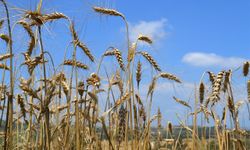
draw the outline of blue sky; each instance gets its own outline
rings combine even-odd
[[[180,112],[184,109],[170,99],[173,94],[187,100],[194,91],[194,83],[198,84],[203,72],[209,70],[216,72],[222,69],[235,68],[241,65],[243,61],[249,60],[250,54],[250,14],[249,10],[250,6],[250,1],[246,0],[237,1],[229,0],[206,0],[201,1],[195,0],[128,0],[124,1],[106,0],[44,0],[43,14],[56,11],[61,12],[71,17],[76,24],[81,40],[85,42],[98,60],[103,52],[110,46],[117,47],[126,54],[126,44],[124,28],[124,23],[118,18],[102,16],[92,11],[91,6],[99,6],[117,9],[125,15],[130,26],[130,32],[131,39],[135,39],[140,32],[152,37],[154,41],[152,47],[145,45],[141,45],[140,48],[151,53],[158,62],[163,70],[177,75],[184,81],[184,85],[176,85],[160,80],[158,93],[153,108],[154,112],[160,104],[166,119],[177,122],[166,114],[175,115],[174,109]],[[68,25],[63,21],[46,25],[44,36],[46,43],[51,46],[45,48],[52,53],[57,65],[63,60],[65,49],[71,38],[68,29]],[[235,74],[233,81],[236,91],[240,98],[246,98],[246,92],[241,92],[245,87],[244,83],[246,79],[242,77],[240,69]],[[23,1],[17,0],[9,0],[9,4],[24,9],[35,9],[37,0],[27,0]],[[26,35],[22,34],[24,32],[17,29],[14,31],[21,34],[17,37],[19,46],[23,45]],[[78,57],[90,66],[93,65],[80,53]],[[114,71],[115,68],[111,62],[107,63],[110,70]],[[145,74],[150,73],[150,71],[145,71]],[[207,84],[208,79],[204,79]],[[177,90],[172,90],[173,86]],[[147,78],[147,74],[143,77]]]

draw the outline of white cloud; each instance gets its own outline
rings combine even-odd
[[[183,56],[182,61],[191,65],[203,67],[221,67],[226,68],[239,67],[246,59],[238,57],[225,57],[218,55],[214,53],[208,53],[194,52],[190,52],[192,53],[188,53]]]
[[[153,21],[141,21],[137,23],[134,24],[132,23],[129,24],[130,32],[130,39],[133,41],[135,41],[139,35],[140,34],[142,34],[148,36],[153,39],[154,42],[156,42],[164,38],[167,34],[166,30],[164,29],[167,27],[168,23],[167,19],[163,18],[162,19]]]

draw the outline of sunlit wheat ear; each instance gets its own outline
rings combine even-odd
[[[27,22],[23,21],[20,21],[17,23],[21,24],[28,34],[30,38],[29,46],[27,52],[28,55],[31,55],[33,50],[35,46],[35,36],[30,26]]]
[[[74,41],[73,41],[75,45],[79,47],[79,48],[83,50],[83,51],[93,63],[94,61],[94,57],[91,53],[89,49],[85,44],[80,41],[78,36],[75,30],[74,23],[71,23],[70,28],[71,33],[73,37]]]
[[[142,105],[139,110],[139,115],[142,120],[143,120],[145,126],[146,117],[147,118],[145,110],[143,105]]]
[[[153,42],[151,38],[147,36],[143,35],[139,35],[138,40],[145,42],[149,44],[152,44]]]
[[[213,103],[212,104],[212,105],[220,99],[220,93],[221,87],[223,80],[223,76],[224,78],[225,71],[220,71],[222,72],[219,72],[217,76],[215,81],[214,82],[213,86],[212,87],[212,93],[210,97],[208,98],[211,99]]]
[[[152,92],[153,94],[154,88],[155,90],[156,82],[157,78],[155,77],[154,77],[151,82],[151,84],[150,84],[148,89],[147,96],[149,96]]]
[[[121,52],[116,48],[111,49],[113,50],[109,50],[104,53],[103,56],[113,56],[113,54],[116,58],[119,64],[120,68],[124,71],[125,71],[125,69],[122,56]]]
[[[0,39],[1,39],[6,42],[7,45],[9,43],[12,42],[8,35],[4,34],[0,34]]]
[[[81,42],[78,42],[77,46],[83,50],[84,52],[93,63],[94,61],[94,57],[91,53],[87,46]]]
[[[231,69],[226,72],[225,73],[223,85],[223,91],[226,92],[227,88],[230,83],[230,79],[232,74],[232,70]]]
[[[81,68],[87,70],[88,68],[88,66],[78,61],[70,60],[64,60],[64,64],[63,62],[64,65],[75,66],[79,68]]]
[[[10,69],[6,64],[0,63],[0,69],[10,70]]]
[[[135,54],[136,50],[136,43],[132,43],[129,49],[129,52],[127,57],[127,61],[130,62],[134,59]]]
[[[168,131],[172,136],[173,132],[173,127],[171,122],[168,122]]]
[[[122,96],[124,92],[123,83],[123,82],[121,78],[120,71],[118,70],[117,69],[116,74],[115,76],[118,81],[118,87],[121,93]]]
[[[124,15],[116,10],[112,9],[105,8],[101,7],[94,6],[93,9],[95,12],[106,15],[113,16],[118,16],[124,19],[125,19]]]
[[[4,21],[5,20],[0,20],[0,30],[2,28]]]
[[[2,54],[4,55],[0,55],[0,61],[2,61],[6,59],[10,58],[14,55],[8,54]]]
[[[247,88],[248,98],[249,104],[250,102],[250,80],[248,80],[247,83]]]
[[[206,72],[208,73],[210,82],[213,84],[216,78],[216,76],[213,72],[209,71]]]
[[[17,103],[19,104],[21,112],[25,120],[26,116],[26,111],[25,106],[24,99],[19,93],[17,96]]]
[[[23,79],[25,78],[21,78],[20,81],[20,85],[19,86],[21,90],[22,90],[30,96],[33,96],[31,97],[39,99],[38,95],[39,94],[35,92],[30,86],[31,79],[30,81],[30,79],[28,80]]]
[[[100,82],[101,80],[99,76],[95,73],[91,73],[90,77],[88,78],[87,79],[87,84],[90,85],[95,86],[99,88],[99,87],[101,83]]]
[[[61,84],[63,88],[63,91],[66,96],[68,96],[69,92],[69,86],[66,81],[62,81]]]
[[[142,65],[140,61],[139,60],[137,64],[136,75],[137,87],[139,88],[140,83],[141,79],[142,69]]]
[[[175,97],[172,98],[176,101],[176,102],[181,104],[182,105],[187,107],[191,109],[191,106],[186,102]]]
[[[238,116],[239,110],[239,109],[244,103],[244,101],[240,100],[241,101],[237,101],[235,104],[235,115]]]
[[[233,100],[229,95],[227,99],[227,104],[230,112],[232,116],[233,117],[234,117],[235,107],[235,105]]]
[[[68,17],[62,13],[57,12],[53,12],[53,13],[43,15],[44,22],[45,21],[52,21],[60,19],[68,19]]]
[[[159,66],[155,60],[154,61],[153,57],[146,52],[137,52],[140,54],[145,58],[148,60],[148,61],[156,70],[161,72],[161,70]]]
[[[169,73],[163,72],[164,73],[160,73],[159,76],[159,77],[164,78],[170,80],[172,80],[178,83],[181,83],[181,80],[177,77],[174,75]]]
[[[42,15],[43,14],[38,13],[40,12],[34,11],[35,12],[31,11],[26,11],[24,17],[25,18],[29,19],[30,21],[30,26],[35,26],[33,25],[39,26],[43,24],[44,22]]]
[[[204,99],[205,87],[204,83],[202,81],[199,86],[199,96],[200,104],[203,104]]]
[[[127,112],[123,105],[122,105],[119,111],[119,124],[118,135],[117,140],[120,146],[120,143],[124,140],[125,134],[126,120],[126,114]]]
[[[115,102],[114,108],[116,108],[122,104],[127,100],[129,99],[130,93],[128,92],[126,93],[119,99]]]
[[[246,76],[248,75],[249,71],[249,62],[248,61],[244,63],[243,66],[243,75]]]
[[[81,97],[82,97],[84,92],[85,86],[84,82],[82,81],[81,80],[78,84],[78,88],[77,86],[78,90],[78,92],[80,96]]]

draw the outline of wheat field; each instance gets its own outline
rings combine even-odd
[[[250,132],[242,128],[239,119],[239,112],[242,106],[250,104],[250,80],[246,82],[248,95],[247,100],[236,100],[232,86],[233,71],[229,69],[214,73],[210,71],[205,71],[195,89],[195,95],[192,103],[173,95],[172,99],[178,105],[189,112],[188,116],[192,121],[192,125],[187,125],[185,121],[180,119],[178,125],[173,125],[170,121],[166,125],[162,125],[162,115],[160,107],[157,112],[152,112],[154,93],[159,79],[179,85],[183,83],[182,79],[171,73],[164,71],[148,50],[144,51],[137,46],[141,43],[151,46],[155,40],[142,33],[134,42],[129,35],[129,24],[126,19],[126,15],[116,10],[98,6],[92,6],[93,13],[107,17],[120,19],[123,23],[126,30],[126,53],[111,45],[103,48],[102,55],[98,57],[79,37],[76,21],[65,14],[58,12],[43,13],[43,0],[38,3],[35,10],[23,10],[20,16],[13,18],[12,6],[8,4],[8,0],[0,0],[3,10],[1,10],[3,18],[0,18],[0,43],[5,48],[0,54],[0,70],[1,74],[0,95],[1,125],[0,144],[2,149],[17,150],[25,149],[40,150],[84,149],[139,150],[157,149],[166,150],[210,150],[214,149],[223,150],[245,150],[250,149]],[[69,43],[61,43],[68,49],[58,66],[54,65],[53,56],[46,49],[50,47],[43,36],[46,32],[46,25],[63,20],[71,37]],[[18,26],[27,39],[25,43],[28,47],[22,47],[18,54],[13,46],[16,42],[14,37],[18,35],[12,32]],[[143,73],[153,71],[153,76],[147,86],[147,95],[140,94],[144,88],[141,84]],[[117,67],[114,72],[105,72],[104,62],[110,59],[114,60]],[[240,68],[242,77],[248,78],[250,62],[246,61]],[[142,71],[145,62],[152,67]],[[82,60],[77,57],[77,53],[81,53],[85,56]],[[105,99],[105,106],[101,106],[100,99]],[[18,58],[23,62],[15,63]],[[96,68],[92,66],[87,64],[95,64]],[[86,70],[96,70],[90,73]],[[209,84],[203,81],[209,79]],[[219,104],[221,109],[216,109]],[[201,123],[197,121],[201,119]]]

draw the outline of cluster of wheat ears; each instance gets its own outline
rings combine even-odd
[[[138,43],[143,42],[150,45],[154,42],[149,36],[139,35],[136,41],[129,40],[128,24],[124,15],[116,10],[99,7],[93,7],[94,12],[104,15],[119,17],[124,21],[127,31],[127,60],[125,60],[120,50],[112,46],[105,51],[97,64],[96,72],[91,73],[88,78],[81,81],[78,77],[83,75],[78,71],[90,69],[87,65],[76,59],[76,52],[81,51],[85,54],[87,59],[93,63],[97,62],[90,49],[79,38],[72,20],[64,14],[57,12],[45,14],[41,13],[42,0],[38,4],[36,11],[26,10],[20,19],[15,21],[15,25],[23,28],[29,38],[27,51],[22,52],[24,62],[19,66],[27,66],[28,78],[21,77],[17,79],[13,59],[18,55],[13,50],[12,26],[10,19],[8,6],[4,0],[0,0],[5,10],[6,17],[0,21],[0,29],[6,25],[6,31],[1,30],[0,39],[2,43],[6,45],[6,51],[0,55],[0,66],[2,77],[0,89],[1,107],[1,118],[0,123],[4,128],[1,135],[1,144],[3,149],[93,149],[160,149],[164,140],[160,133],[162,128],[161,122],[162,116],[160,110],[153,117],[151,111],[154,91],[157,86],[156,82],[160,78],[166,79],[181,85],[181,80],[173,74],[163,72],[154,58],[147,52],[138,50]],[[178,98],[172,97],[176,102],[190,110],[189,116],[193,118],[193,126],[188,126],[180,119],[180,126],[189,136],[191,140],[191,149],[211,149],[210,140],[216,142],[214,149],[247,149],[247,139],[248,133],[240,127],[238,116],[240,107],[246,101],[235,101],[231,84],[232,70],[220,71],[217,75],[211,72],[206,72],[211,82],[205,85],[201,79],[194,106]],[[71,59],[63,59],[60,71],[52,70],[52,76],[47,73],[49,63],[54,65],[49,52],[44,50],[45,45],[42,36],[45,23],[54,22],[61,19],[65,20],[68,24],[72,39],[71,43],[72,49]],[[148,87],[148,91],[145,97],[140,95],[140,86],[142,75],[142,64],[138,57],[144,58],[152,67],[155,73]],[[179,136],[174,135],[174,126],[169,122],[166,127],[166,131],[173,142],[164,146],[174,149],[188,149],[187,145],[183,144]],[[116,59],[119,66],[116,71],[103,77],[99,74],[103,62],[108,56]],[[214,123],[214,137],[207,138],[206,125],[202,126],[202,135],[198,133],[197,117],[202,116],[204,124],[210,120]],[[101,113],[99,105],[100,93],[106,93],[106,104],[104,113]],[[153,121],[157,121],[157,136],[156,140],[152,137],[151,125]],[[249,61],[243,65],[243,75],[247,77],[249,68]],[[220,101],[224,101],[222,113],[215,107]],[[102,79],[107,78],[108,84],[107,89],[102,89]],[[248,99],[250,103],[250,79],[247,83]],[[232,128],[227,127],[227,120],[232,120]],[[71,69],[70,73],[64,73],[64,66]],[[114,87],[118,89],[118,94],[114,94]],[[9,71],[9,76],[4,75]],[[39,76],[34,72],[40,72]],[[154,146],[151,141],[155,141]]]

